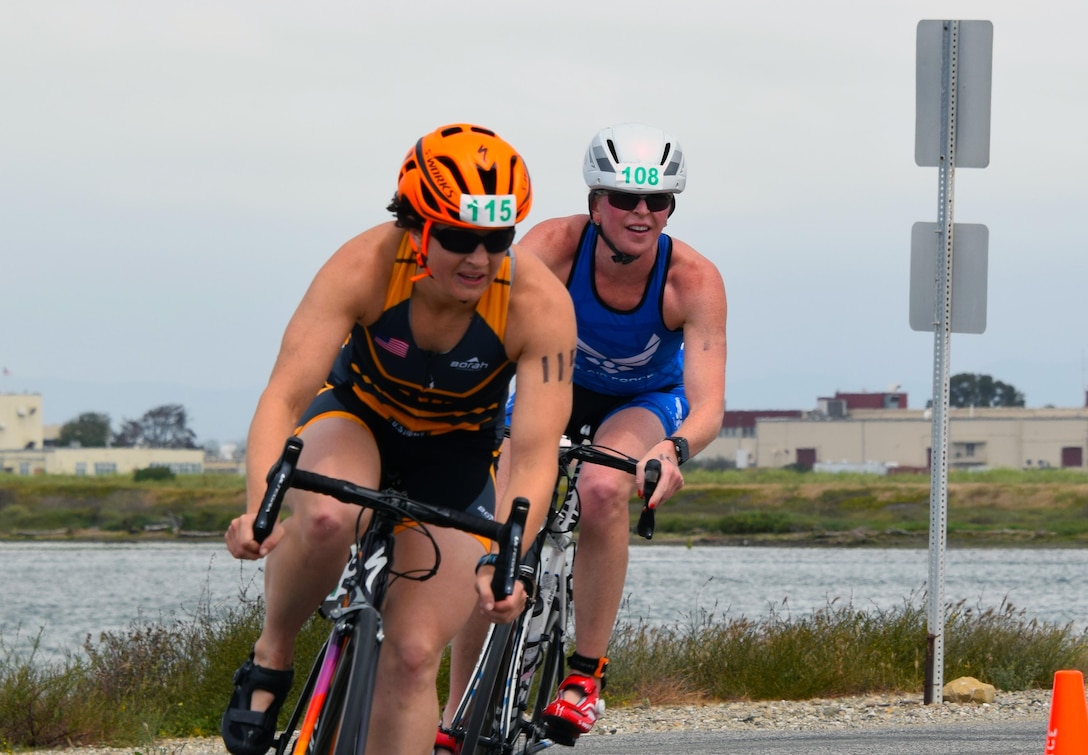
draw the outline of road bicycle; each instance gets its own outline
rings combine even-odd
[[[331,496],[345,503],[354,504],[372,511],[370,522],[352,550],[339,585],[322,606],[321,612],[332,622],[331,632],[315,661],[288,722],[274,744],[276,755],[361,755],[365,752],[378,659],[383,640],[381,612],[389,577],[424,580],[436,574],[441,556],[435,543],[435,562],[428,573],[410,574],[395,572],[394,527],[411,521],[424,536],[430,537],[425,525],[450,527],[496,541],[500,546],[491,589],[498,598],[511,595],[519,568],[521,544],[529,505],[525,498],[517,498],[507,523],[499,523],[459,511],[418,502],[394,491],[378,491],[296,468],[303,442],[292,436],[268,477],[268,487],[253,528],[258,543],[270,535],[287,489],[293,487]]]
[[[553,746],[543,726],[543,710],[557,693],[564,672],[566,639],[573,614],[573,589],[572,570],[576,547],[574,531],[581,513],[577,485],[582,463],[599,464],[634,474],[638,460],[612,449],[586,442],[569,443],[560,449],[557,479],[547,520],[519,569],[531,599],[522,614],[511,624],[491,625],[470,680],[453,715],[449,731],[457,743],[460,755],[527,755]],[[660,462],[652,460],[646,464],[643,492],[644,503],[637,527],[638,534],[649,540],[654,534],[654,510],[647,506],[660,475]]]

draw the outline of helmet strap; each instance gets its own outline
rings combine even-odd
[[[433,276],[427,264],[427,256],[425,251],[428,247],[430,232],[432,225],[432,221],[426,218],[421,233],[421,237],[418,247],[416,244],[413,236],[409,233],[409,240],[415,254],[417,267],[420,271],[410,279],[413,284],[427,277],[433,277]]]
[[[623,265],[628,265],[640,257],[637,255],[632,255],[619,250],[616,246],[607,236],[604,232],[599,222],[594,222],[598,235],[605,243],[613,253],[611,258],[613,262]]]
[[[588,209],[591,221],[597,231],[598,235],[613,252],[612,259],[613,262],[624,265],[629,264],[637,259],[637,256],[628,254],[619,250],[611,240],[607,237],[602,228],[600,222],[593,220],[593,202],[594,198],[600,196],[602,190],[591,190],[588,195],[587,199]]]

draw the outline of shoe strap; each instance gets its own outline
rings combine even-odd
[[[594,679],[580,674],[571,674],[566,678],[561,686],[561,692],[570,689],[577,689],[587,698],[597,694],[597,686]]]
[[[567,666],[573,671],[579,672],[585,675],[598,678],[602,678],[606,672],[609,662],[608,657],[602,657],[596,658],[583,656],[575,652],[567,660]]]
[[[452,753],[458,753],[459,749],[455,738],[451,732],[439,726],[436,734],[435,743],[435,748],[440,748],[448,750]]]

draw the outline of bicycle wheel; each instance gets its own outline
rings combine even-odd
[[[380,618],[376,610],[368,605],[358,611],[355,618],[355,625],[351,635],[349,658],[341,667],[346,677],[342,705],[328,708],[333,715],[330,721],[337,724],[331,728],[335,731],[335,739],[331,750],[332,755],[361,755],[365,752],[380,648]],[[323,750],[318,755],[331,751]]]
[[[322,665],[323,665],[330,639],[326,641],[322,646],[312,666],[289,719],[282,732],[275,742],[275,755],[285,755],[289,752],[293,752],[297,738],[295,737],[297,728],[304,718],[305,714],[310,706]]]
[[[557,610],[552,610],[540,639],[539,654],[531,665],[522,664],[520,683],[524,689],[524,702],[519,710],[524,711],[519,721],[519,728],[508,751],[514,755],[528,755],[544,749],[552,744],[546,740],[543,724],[543,712],[556,694],[564,672],[565,656],[563,628],[559,626],[559,614]]]
[[[498,726],[498,718],[502,705],[503,686],[497,683],[503,675],[509,661],[510,642],[513,632],[513,624],[494,625],[484,649],[485,659],[470,687],[471,698],[462,715],[464,737],[461,749],[462,755],[496,755],[503,752]],[[455,729],[461,727],[454,721]]]
[[[339,638],[338,656],[324,701],[320,703],[320,708],[304,750],[307,755],[331,755],[336,738],[337,727],[336,723],[337,713],[343,706],[346,685],[354,655],[355,647],[351,633]],[[297,741],[293,752],[300,750]]]

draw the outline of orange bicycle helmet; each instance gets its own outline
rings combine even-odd
[[[511,227],[525,218],[531,207],[532,194],[529,175],[523,159],[511,146],[489,129],[463,123],[444,126],[420,138],[404,159],[398,178],[398,194],[407,200],[424,221],[467,228],[490,228]]]

